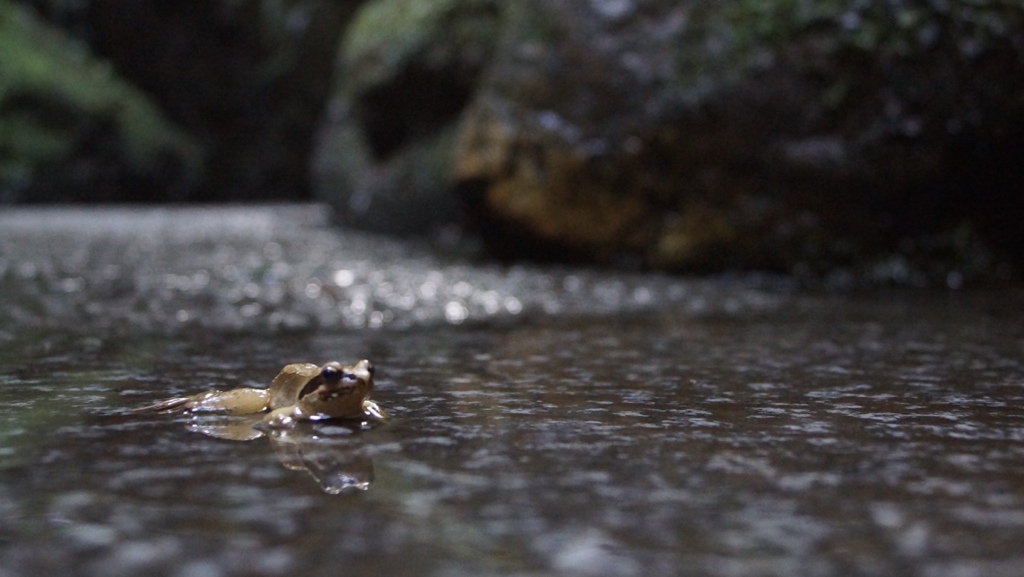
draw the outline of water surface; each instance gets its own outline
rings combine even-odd
[[[275,216],[233,208],[203,219],[175,212],[117,213],[111,233],[70,218],[58,231],[0,223],[0,292],[10,312],[0,328],[0,575],[407,575],[1016,576],[1024,571],[1024,293],[882,293],[868,296],[806,295],[758,282],[715,279],[696,281],[562,269],[505,269],[446,262],[414,248],[295,222],[312,217],[306,208]],[[332,423],[309,424],[281,438],[229,442],[202,433],[224,421],[180,415],[130,416],[125,409],[178,393],[267,383],[285,362],[365,358],[379,367],[375,399],[395,416],[387,426],[356,432]],[[226,254],[237,264],[233,272],[216,268]],[[140,230],[160,231],[139,248]]]

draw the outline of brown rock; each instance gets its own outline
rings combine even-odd
[[[825,5],[805,13],[784,1],[734,6],[640,0],[600,4],[523,2],[508,10],[506,38],[464,115],[454,163],[455,178],[491,246],[502,255],[583,259],[607,263],[629,263],[672,270],[719,270],[736,267],[781,270],[828,270],[848,265],[869,272],[874,263],[903,259],[924,276],[992,265],[991,253],[1019,262],[1022,233],[1011,233],[1005,212],[1021,213],[1023,202],[1007,192],[1022,185],[1016,158],[1024,149],[1024,8],[1002,4],[919,9],[894,5],[853,8]]]

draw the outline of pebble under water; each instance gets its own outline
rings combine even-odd
[[[1024,573],[1024,295],[1014,291],[809,295],[755,281],[678,279],[566,269],[480,266],[442,260],[419,248],[326,227],[319,207],[238,208],[206,210],[10,210],[0,217],[0,515],[0,575],[56,575],[213,577],[235,575],[595,575],[1015,577]],[[128,414],[128,409],[169,396],[215,388],[265,385],[286,362],[365,359],[378,366],[375,399],[394,416],[389,424],[362,431],[323,421],[247,442],[208,435],[224,425],[249,427],[244,417]]]

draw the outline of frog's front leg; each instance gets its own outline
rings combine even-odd
[[[215,412],[227,414],[249,414],[262,412],[268,408],[270,395],[267,389],[240,388],[226,391],[210,391],[190,396],[173,398],[155,404],[141,407],[132,411],[138,413],[181,409],[191,412]]]
[[[362,404],[364,415],[369,418],[376,421],[381,422],[388,420],[388,415],[384,410],[380,408],[378,404],[371,400],[367,399]]]
[[[292,427],[298,421],[309,417],[301,409],[298,405],[293,405],[272,410],[263,418],[262,423],[265,427],[272,429],[280,429]]]
[[[276,409],[269,412],[262,420],[262,425],[270,429],[282,429],[292,427],[299,421],[311,419],[311,415],[303,410],[301,406],[297,404]],[[363,413],[362,418],[371,421],[382,422],[388,420],[388,415],[374,402],[367,399],[362,402]]]

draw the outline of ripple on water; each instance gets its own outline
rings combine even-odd
[[[311,327],[371,328],[425,326],[556,315],[602,314],[656,308],[671,302],[700,314],[729,311],[734,313],[773,306],[774,297],[750,287],[724,295],[708,283],[648,275],[619,275],[557,268],[469,266],[440,259],[424,247],[327,226],[327,210],[316,206],[262,208],[91,210],[59,209],[15,209],[0,214],[0,263],[15,262],[14,274],[0,274],[0,284],[10,311],[3,323],[16,327],[91,327],[95,329],[191,330],[195,328],[293,330]]]

